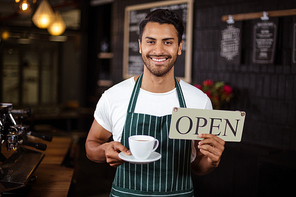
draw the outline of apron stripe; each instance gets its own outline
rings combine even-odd
[[[156,183],[156,162],[152,163],[154,164],[154,171],[153,169],[154,173],[153,182],[154,183],[153,186],[153,191],[157,190],[156,189],[155,187]],[[154,136],[156,136],[157,132],[158,118],[155,118],[155,123]],[[158,149],[156,150],[159,150],[159,146]]]
[[[139,197],[177,197],[181,196],[188,197],[194,197],[194,195],[193,190],[185,190],[179,193],[173,193],[169,192],[161,193],[150,193],[152,192],[147,193],[145,192],[135,193],[133,192],[135,191],[126,189],[122,190],[121,188],[117,188],[116,186],[114,187],[113,187],[111,192],[112,192],[110,196],[119,197],[132,197],[130,196]]]
[[[175,170],[175,165],[174,161],[175,157],[175,154],[172,154],[172,172],[176,171]],[[171,181],[172,179],[171,186],[171,191],[173,191],[174,177],[175,173],[172,173],[172,176]],[[172,147],[174,151],[176,147],[175,146],[175,140],[173,140],[173,146]]]
[[[181,155],[179,153],[178,156],[178,166],[177,175],[176,182],[177,180],[176,187],[177,192],[179,189],[178,184],[179,186],[179,178],[180,174],[179,176],[180,172],[180,165],[181,157],[180,159]],[[178,149],[180,149],[181,145],[181,141],[179,139],[179,145]]]
[[[169,169],[168,163],[169,161],[169,154],[167,154],[166,157],[166,170],[167,168],[166,173],[166,178],[165,185],[166,183],[165,187],[165,191],[168,191],[168,177],[169,173],[171,173],[171,171]],[[169,150],[169,143],[168,142],[166,143],[167,145],[166,149]],[[168,130],[167,125],[167,123],[166,126],[166,130]],[[164,122],[166,123],[166,121]]]
[[[161,183],[162,171],[160,170],[159,182],[160,184],[159,183],[159,188],[158,188],[160,192],[161,190]],[[163,154],[162,146],[161,144],[160,147],[160,152],[162,153],[162,157],[166,158],[165,157],[165,153],[164,152]],[[160,132],[160,141],[162,141],[162,132]],[[160,162],[160,169],[162,169],[162,163],[164,162]],[[161,116],[160,122],[162,123],[162,118]],[[161,128],[157,129],[160,131],[161,131]]]

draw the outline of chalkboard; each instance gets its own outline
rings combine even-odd
[[[254,32],[253,43],[254,41],[253,50],[253,62],[259,64],[272,64],[274,60],[275,48],[276,41],[277,25],[275,22],[271,21],[261,21],[263,22],[258,22],[254,27]]]
[[[235,23],[230,25],[226,23],[224,23],[221,27],[220,48],[220,53],[219,64],[233,64],[238,65],[240,64],[241,54],[241,37],[242,33],[241,32],[242,26],[242,22],[238,22],[236,21]]]
[[[179,15],[183,20],[185,30],[182,38],[183,42],[182,54],[178,56],[177,60],[175,64],[175,76],[189,83],[191,82],[191,64],[192,34],[193,0],[174,0],[172,1],[166,1],[151,3],[129,6],[125,8],[125,18],[124,41],[123,64],[123,78],[129,78],[129,77],[141,74],[143,72],[144,64],[142,60],[141,56],[139,52],[138,40],[139,36],[139,25],[141,21],[145,18],[147,14],[156,9],[168,9],[173,11]]]

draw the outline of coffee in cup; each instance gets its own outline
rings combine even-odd
[[[153,137],[152,136],[144,135],[134,135],[129,137],[129,147],[132,154],[136,159],[146,160],[151,154],[153,152],[156,150],[159,144],[159,141]]]

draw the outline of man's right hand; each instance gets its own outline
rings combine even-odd
[[[113,142],[106,143],[105,145],[105,149],[106,161],[109,165],[113,167],[117,167],[126,161],[121,160],[118,155],[121,151],[122,152],[127,155],[131,155],[130,151],[124,146],[119,142],[111,141]]]
[[[111,166],[116,167],[125,162],[119,158],[118,153],[122,152],[127,155],[131,155],[130,151],[124,146],[119,142],[114,141],[110,142],[109,141],[110,136],[111,138],[111,133],[105,129],[95,120],[94,120],[89,132],[85,143],[86,153],[87,157],[92,161],[99,163],[107,162]]]

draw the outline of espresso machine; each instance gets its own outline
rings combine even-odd
[[[32,111],[28,110],[18,109],[13,109],[13,105],[10,103],[0,103],[0,172],[0,195],[4,192],[23,187],[29,182],[32,177],[33,172],[35,171],[45,155],[43,151],[46,151],[47,145],[43,143],[39,143],[33,142],[28,139],[32,136],[48,141],[52,141],[52,136],[43,134],[36,132],[32,131],[28,125],[23,125],[24,116],[30,116]],[[13,152],[7,159],[3,153],[4,151],[8,152],[12,151]],[[36,149],[40,150],[42,151],[37,151]],[[5,150],[1,150],[4,148]]]

